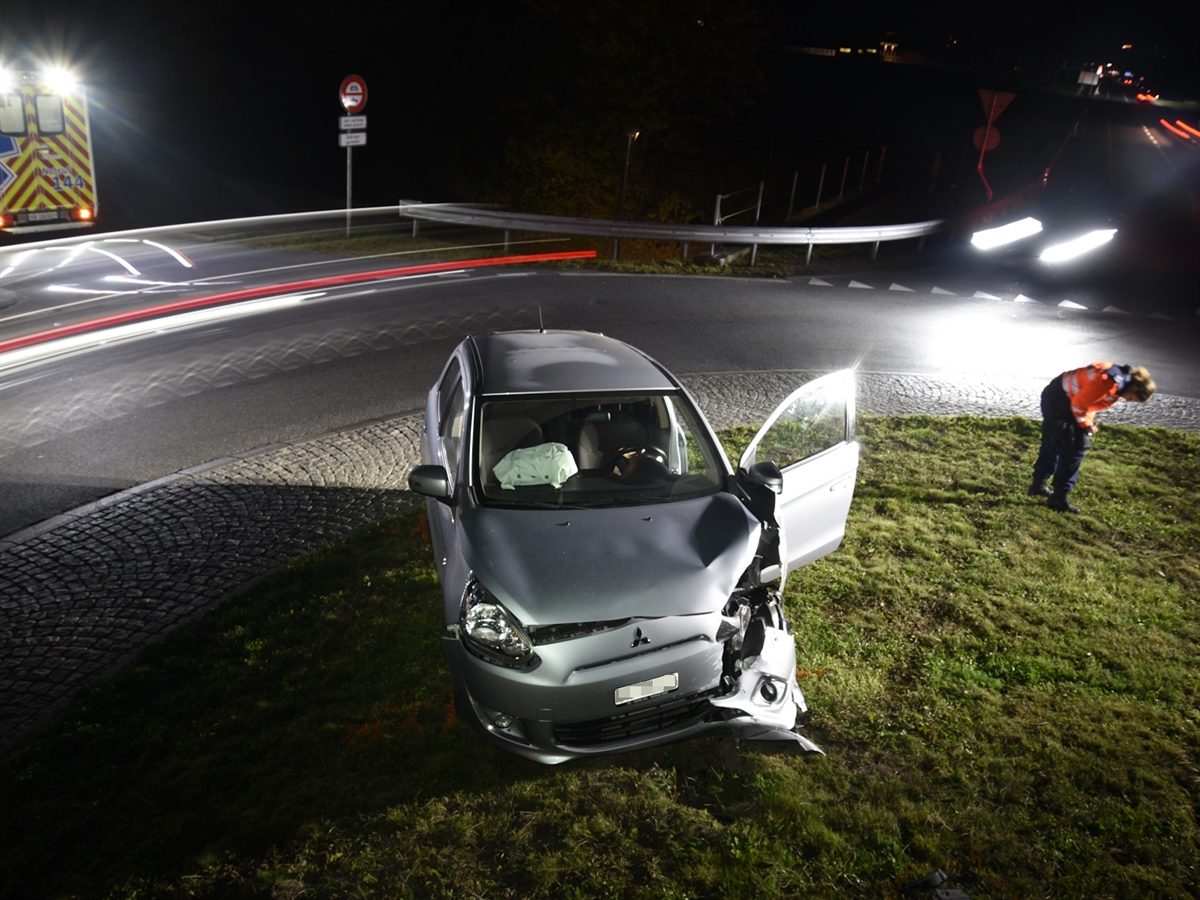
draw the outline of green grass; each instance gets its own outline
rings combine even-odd
[[[865,419],[859,482],[843,548],[789,577],[787,596],[810,713],[805,730],[829,756],[802,755],[714,738],[549,769],[485,746],[455,719],[440,645],[442,600],[417,519],[395,520],[304,561],[146,651],[127,670],[86,690],[58,720],[0,759],[0,895],[7,897],[798,897],[900,897],[899,886],[940,866],[973,898],[1196,896],[1200,767],[1200,528],[1200,435],[1105,426],[1073,496],[1085,513],[1067,517],[1024,495],[1038,428],[1026,420]],[[733,459],[752,431],[737,428],[725,435]]]

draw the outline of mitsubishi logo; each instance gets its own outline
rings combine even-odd
[[[631,648],[635,648],[641,645],[650,643],[650,639],[648,637],[644,637],[641,628],[636,628],[634,638],[631,644]]]

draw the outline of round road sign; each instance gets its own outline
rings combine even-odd
[[[339,99],[347,113],[360,113],[365,107],[367,99],[367,88],[364,80],[360,76],[352,75],[344,79],[339,90]]]
[[[1000,135],[995,125],[991,125],[990,129],[985,126],[980,126],[974,134],[973,139],[974,146],[978,149],[984,149],[985,152],[989,152],[995,149],[998,145],[1000,141]],[[985,136],[986,134],[987,146],[983,147]]]

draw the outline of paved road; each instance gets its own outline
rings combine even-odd
[[[599,330],[642,347],[676,372],[832,369],[855,364],[868,371],[916,372],[964,382],[997,382],[1027,374],[1043,379],[1067,366],[1105,357],[1149,365],[1164,395],[1200,398],[1200,368],[1194,359],[1200,319],[1154,307],[1135,315],[1104,311],[1114,298],[1078,291],[1070,302],[994,272],[973,273],[961,264],[932,269],[773,279],[659,277],[483,270],[347,288],[268,309],[240,303],[218,320],[168,328],[159,321],[145,334],[6,369],[0,358],[0,387],[5,427],[0,430],[0,536],[101,497],[219,457],[416,409],[453,344],[467,332],[536,326],[540,306],[546,326]]]

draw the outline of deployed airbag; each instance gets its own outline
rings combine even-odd
[[[548,442],[529,448],[512,450],[496,464],[493,471],[502,488],[511,489],[521,486],[548,484],[557,488],[578,471],[578,466],[569,449],[562,443]]]

